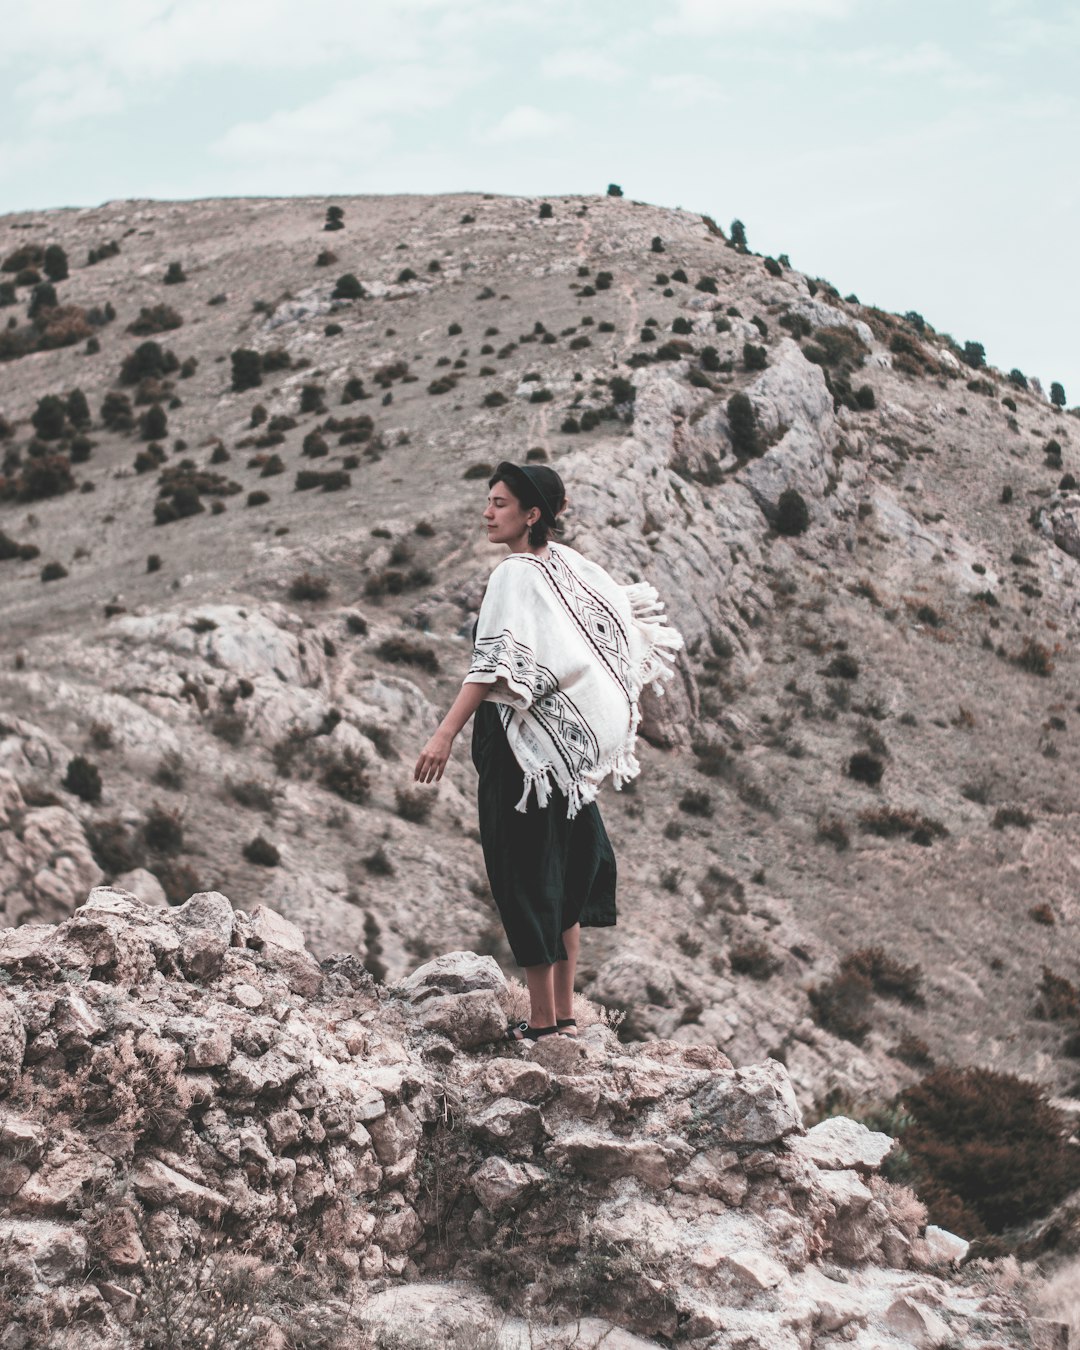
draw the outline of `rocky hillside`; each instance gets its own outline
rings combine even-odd
[[[612,197],[540,201],[468,195],[319,202],[314,200],[133,203],[5,218],[0,347],[0,901],[8,925],[67,920],[94,884],[117,881],[149,904],[220,890],[247,912],[265,904],[301,926],[318,958],[349,952],[375,977],[395,981],[437,954],[466,948],[511,967],[483,874],[466,742],[437,792],[414,789],[410,766],[466,670],[470,627],[494,556],[479,528],[487,468],[503,456],[547,458],[570,485],[569,541],[627,580],[655,582],[688,642],[675,685],[647,705],[641,779],[601,803],[620,862],[620,926],[586,936],[581,990],[616,1014],[623,1045],[662,1040],[741,1065],[780,1061],[807,1116],[879,1107],[935,1065],[979,1065],[1036,1079],[1075,1120],[1080,1011],[1075,832],[1080,801],[1076,735],[1080,452],[1074,412],[1052,406],[1033,381],[1006,377],[918,316],[876,311],[788,264],[735,247],[710,219]]]
[[[59,925],[26,924],[0,936],[0,1192],[0,1310],[4,1346],[271,1347],[643,1347],[660,1344],[778,1350],[836,1347],[1002,1347],[1068,1344],[1065,1326],[1035,1316],[1002,1288],[1002,1271],[982,1262],[953,1274],[968,1244],[930,1224],[912,1192],[877,1175],[892,1139],[840,1116],[805,1130],[789,1074],[775,1060],[736,1069],[717,1047],[664,1040],[624,1047],[595,1008],[582,1003],[580,1038],[557,1037],[531,1046],[491,1045],[525,991],[508,987],[494,960],[461,951],[437,957],[391,989],[381,988],[351,955],[315,961],[297,928],[264,905],[242,913],[222,893],[199,893],[174,909],[150,908],[127,892],[101,887]]]

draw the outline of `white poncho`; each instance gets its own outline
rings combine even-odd
[[[464,682],[491,684],[487,698],[502,705],[499,711],[510,746],[524,774],[524,792],[515,809],[524,812],[534,787],[539,806],[547,805],[552,781],[567,795],[569,818],[594,798],[608,773],[617,789],[640,772],[634,750],[640,716],[638,702],[644,684],[669,676],[683,637],[667,622],[655,588],[646,582],[621,586],[601,567],[567,546],[550,544],[546,559],[527,553],[510,554],[492,572],[480,610],[471,665]]]

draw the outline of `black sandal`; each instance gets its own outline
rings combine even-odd
[[[571,1017],[569,1018],[557,1018],[557,1028],[561,1030],[565,1028],[573,1028],[576,1035],[577,1024],[575,1018]]]
[[[520,1042],[524,1040],[536,1041],[544,1037],[558,1033],[559,1028],[555,1026],[540,1028],[534,1028],[526,1021],[521,1021],[509,1026],[505,1034],[505,1040],[512,1042]]]

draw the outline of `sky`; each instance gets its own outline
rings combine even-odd
[[[1080,405],[1080,296],[1075,249],[1080,233],[1080,7],[1075,0],[508,0],[96,0],[52,0],[6,9],[0,59],[0,212],[94,205],[111,199],[483,191],[536,197],[602,192],[615,181],[629,198],[711,214],[723,227],[740,218],[755,252],[788,255],[794,267],[889,311],[916,311],[959,342],[981,341],[992,365],[1063,384],[1070,407]]]

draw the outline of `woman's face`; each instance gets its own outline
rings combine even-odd
[[[489,542],[511,544],[522,541],[530,526],[540,517],[541,511],[535,506],[526,510],[504,481],[499,480],[493,485],[489,492],[483,516]]]

